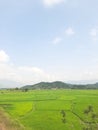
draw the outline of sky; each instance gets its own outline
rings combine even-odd
[[[77,82],[84,81],[98,81],[98,13],[98,0],[35,0],[0,0],[0,80],[9,80],[22,83],[23,84],[32,84],[37,83],[43,81],[62,81],[66,82],[77,81]]]

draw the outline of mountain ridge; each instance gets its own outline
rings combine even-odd
[[[98,89],[98,82],[97,82],[94,84],[73,84],[67,83],[60,81],[55,81],[53,82],[40,82],[36,84],[32,85],[26,85],[20,88],[21,89],[31,89],[29,90],[36,89]]]

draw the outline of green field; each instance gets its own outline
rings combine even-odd
[[[19,128],[22,130],[22,129],[27,130],[98,130],[98,90],[36,90],[25,92],[23,92],[19,90],[15,91],[5,90],[1,90],[0,93],[0,109],[10,117],[12,121],[17,123],[16,127],[20,125],[24,127],[23,128]],[[19,130],[20,129],[18,128],[15,130]]]

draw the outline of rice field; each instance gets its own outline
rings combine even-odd
[[[17,130],[21,129],[22,130],[23,128],[26,130],[98,130],[98,90],[31,90],[27,92],[23,92],[20,90],[15,91],[9,90],[1,90],[0,93],[0,109],[6,114],[10,117],[13,122],[16,122],[15,129],[17,128]],[[19,124],[23,126],[24,127],[18,128],[16,127],[20,125]]]

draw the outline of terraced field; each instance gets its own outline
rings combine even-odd
[[[1,113],[7,114],[7,119],[10,118],[10,120],[13,120],[13,124],[14,129],[11,130],[23,130],[21,129],[28,130],[98,130],[98,90],[36,90],[25,92],[19,91],[21,90],[13,91],[6,90],[4,91],[0,91],[0,105]],[[4,128],[5,127],[7,127],[6,123],[0,119],[0,124],[5,124]],[[7,130],[9,129],[4,129]]]

